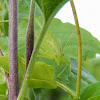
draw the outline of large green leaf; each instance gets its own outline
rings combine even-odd
[[[87,100],[88,98],[97,96],[97,92],[99,92],[100,89],[100,82],[97,82],[97,83],[93,83],[86,87],[86,88],[85,87],[80,96],[80,100]],[[89,100],[93,100],[93,99],[89,99]],[[94,100],[95,100],[95,99]],[[98,99],[97,100],[98,100]]]
[[[56,39],[61,41],[62,52],[63,52],[65,57],[67,58],[65,59],[70,58],[77,58],[77,39],[75,31],[75,26],[71,24],[67,23],[63,23],[59,20],[58,19],[54,19],[49,29],[51,30],[48,32],[52,32],[54,38],[56,38]],[[93,59],[95,57],[96,53],[100,53],[100,42],[95,38],[88,32],[85,30],[81,28],[82,40],[82,49],[83,47],[82,52],[83,50],[82,55],[83,59],[91,59],[89,58]],[[23,54],[25,57],[25,35],[26,33],[28,20],[23,19],[23,20],[20,21],[19,26],[19,49],[20,47],[19,52],[19,53]],[[7,53],[8,51],[8,40],[5,40],[8,38],[4,39],[6,38],[0,38],[0,46],[3,51]],[[39,24],[42,22],[39,22],[43,19],[41,18],[40,18],[37,23],[37,18],[35,21],[35,26],[36,26],[35,30],[36,32],[40,32],[41,28],[40,29]],[[45,52],[50,51],[48,47]],[[43,47],[43,48],[47,48],[45,47],[47,46]],[[50,55],[48,54],[50,53],[46,54],[46,55]],[[46,41],[45,39],[44,41]],[[49,35],[48,36],[49,38]]]
[[[55,37],[59,39],[60,37],[61,42],[64,55],[67,58],[74,58],[76,59],[78,54],[77,49],[77,40],[76,29],[75,25],[73,25],[69,23],[63,23],[59,20],[58,19],[54,19],[51,24],[49,28],[49,29],[53,35]],[[85,59],[91,59],[95,58],[95,57],[97,53],[100,54],[100,41],[99,41],[94,37],[90,34],[92,33],[90,33],[84,29],[80,28],[82,41],[82,58]]]
[[[35,0],[39,6],[43,13],[45,21],[47,21],[50,17],[55,15],[58,10],[59,10],[61,6],[63,6],[64,3],[68,2],[68,0]]]
[[[19,75],[19,84],[21,85],[22,80],[24,75],[25,69],[25,63],[26,65],[25,59],[19,56],[18,59],[18,65],[19,73],[18,71]],[[2,67],[5,71],[9,73],[9,68],[8,55],[4,56],[0,56],[0,67]]]
[[[35,66],[33,69],[31,77],[29,84],[29,87],[36,88],[56,88],[57,87],[54,81],[54,77],[55,69],[53,67],[42,62],[37,62],[36,61]],[[25,71],[25,67],[26,61],[23,57],[19,56],[18,57],[18,66],[19,80],[19,84],[21,85],[24,75]],[[9,73],[9,68],[8,65],[9,67],[8,56],[0,56],[0,67],[2,67],[5,71]]]
[[[71,72],[71,76],[69,78],[70,84],[66,85],[68,86],[73,90],[75,91],[76,89],[77,75],[77,64],[78,64],[77,60],[73,59],[70,59]],[[97,82],[95,78],[87,71],[82,67],[81,81],[81,90],[82,92],[83,88],[87,86],[91,83]],[[85,100],[85,99],[84,98],[84,100]]]
[[[55,83],[54,82],[54,77],[55,69],[53,67],[42,62],[37,62],[36,61],[35,66],[33,69],[30,81],[29,86],[31,86],[33,88],[51,88],[49,89],[56,88],[57,87]]]
[[[43,58],[51,59],[55,59],[57,56],[56,55],[56,51],[60,51],[59,53],[60,57],[58,55],[58,58],[61,58],[60,61],[62,61],[62,55],[63,56],[67,59],[72,58],[73,58],[77,59],[78,54],[77,50],[78,52],[77,45],[77,37],[76,35],[75,26],[69,23],[63,23],[59,20],[58,19],[54,19],[51,24],[48,31],[47,32],[41,45],[41,47],[39,53],[40,55],[39,56]],[[96,54],[99,53],[100,53],[100,42],[87,31],[84,29],[80,28],[81,32],[82,42],[82,58],[86,60],[87,59],[91,59],[95,58]],[[41,20],[39,20],[43,18],[39,18],[38,20],[38,24],[35,24],[38,26],[40,25],[37,25],[42,23],[41,22]],[[36,28],[36,32],[40,32],[40,29],[42,28]],[[57,41],[59,41],[61,42],[58,42],[59,44],[59,46],[57,45]],[[52,42],[51,44],[51,40],[52,38]],[[38,35],[37,33],[36,38]]]
[[[63,84],[68,84],[69,83],[68,79],[71,73],[70,66],[68,66],[68,65],[64,60],[61,66],[59,67],[55,61],[56,60],[51,60],[43,58],[39,58],[36,60],[41,61],[45,63],[54,67],[55,69],[55,76],[54,74],[55,80],[56,80]]]

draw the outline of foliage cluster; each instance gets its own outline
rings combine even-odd
[[[69,23],[63,23],[58,19],[54,18],[54,16],[57,12],[68,0],[35,0],[35,16],[34,20],[35,28],[34,26],[35,32],[35,46],[36,48],[39,41],[39,40],[43,39],[43,41],[41,41],[41,45],[39,49],[39,52],[37,52],[37,58],[35,57],[36,61],[33,61],[35,63],[31,66],[35,66],[31,70],[32,75],[31,73],[30,80],[28,81],[27,92],[25,96],[24,95],[24,100],[51,100],[47,93],[50,95],[51,91],[54,92],[55,90],[64,93],[63,91],[58,89],[57,86],[64,90],[74,98],[73,94],[75,94],[76,88],[77,76],[78,54],[76,30],[76,26]],[[8,0],[0,0],[0,48],[4,54],[4,56],[0,56],[0,100],[8,100],[8,95],[6,82],[5,71],[9,74],[9,65],[8,40],[9,42],[8,35]],[[25,73],[26,61],[26,32],[28,24],[30,7],[30,0],[19,0],[18,5],[18,58],[18,65],[19,81],[19,85],[20,87]],[[82,66],[81,83],[81,89],[80,100],[99,100],[100,96],[100,82],[96,82],[98,81],[86,70]],[[95,38],[89,32],[84,29],[80,28],[82,44],[82,61],[86,61],[88,60],[95,59],[97,53],[100,54],[100,42]],[[66,98],[60,98],[56,100],[69,100],[71,99],[67,94]],[[34,52],[36,51],[34,49],[33,55],[35,56]],[[56,89],[54,90],[47,90],[49,89]],[[31,59],[31,63],[32,61],[33,59]]]

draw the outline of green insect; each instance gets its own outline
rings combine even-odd
[[[37,56],[44,58],[51,59],[55,59],[56,62],[58,66],[61,66],[63,61],[63,57],[62,48],[60,41],[60,39],[56,39],[49,30],[48,32],[47,30],[47,32],[41,45],[41,47],[39,51],[39,55]]]

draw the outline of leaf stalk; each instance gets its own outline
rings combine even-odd
[[[76,11],[73,0],[70,0],[70,2],[72,9],[73,13],[76,26],[77,37],[78,45],[78,66],[77,79],[76,91],[76,95],[79,100],[80,91],[81,79],[81,72],[82,58],[82,54],[81,41],[81,36],[80,31],[79,24]]]
[[[54,82],[59,86],[59,87],[65,91],[70,95],[73,97],[74,100],[76,98],[76,96],[69,88],[57,81]]]

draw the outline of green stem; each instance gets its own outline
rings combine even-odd
[[[57,81],[54,82],[59,86],[59,87],[65,91],[70,95],[73,97],[74,100],[76,97],[75,95],[69,88]]]
[[[73,0],[70,0],[71,5],[73,13],[76,26],[77,35],[78,47],[78,66],[77,79],[76,91],[76,95],[79,100],[80,91],[81,77],[81,71],[82,57],[82,53],[81,42],[81,38],[79,26],[77,15],[74,4]]]
[[[29,79],[32,72],[32,70],[34,66],[38,52],[43,39],[45,34],[47,30],[51,20],[50,20],[46,23],[45,23],[42,29],[40,34],[39,35],[35,46],[31,57],[30,62],[29,62],[27,71],[24,79],[23,84],[18,97],[17,100],[23,100],[27,90],[26,90],[28,86]]]
[[[32,55],[29,63],[28,66],[24,79],[23,83],[18,96],[17,100],[23,100],[25,96],[27,89],[30,77],[30,76],[32,72],[33,67],[34,67],[37,56],[39,49],[44,37],[49,26],[51,22],[54,17],[54,16],[57,12],[62,6],[62,5],[66,3],[66,1],[65,0],[59,4],[49,17],[48,20],[44,20],[44,24],[42,29],[38,37],[36,44],[32,53]]]

